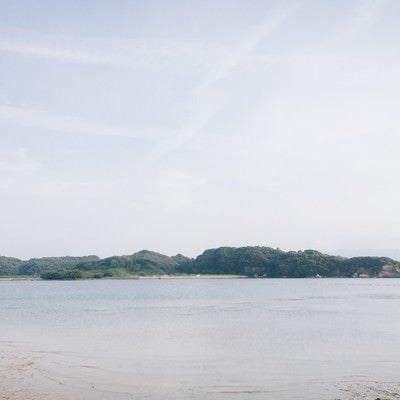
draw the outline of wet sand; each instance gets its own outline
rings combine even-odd
[[[42,400],[46,399],[57,400],[82,399],[90,400],[107,398],[101,390],[96,390],[93,382],[99,378],[89,371],[96,368],[90,365],[68,365],[66,358],[62,353],[37,350],[28,350],[22,346],[11,342],[0,344],[0,400]]]
[[[40,373],[38,370],[38,366],[37,357],[28,354],[24,354],[18,350],[14,344],[10,343],[0,343],[0,400],[34,400],[43,398],[42,394],[34,389],[40,379]]]
[[[167,399],[188,399],[211,400],[246,399],[269,400],[286,399],[286,387],[276,387],[271,391],[271,387],[232,385],[207,385],[189,390],[183,387],[175,387],[154,377],[149,380],[145,378],[142,385],[130,384],[122,380],[116,379],[112,371],[106,371],[95,365],[95,360],[86,360],[88,364],[78,363],[84,361],[77,355],[65,354],[58,352],[49,352],[38,350],[27,350],[23,345],[11,342],[1,342],[0,347],[0,400],[62,400],[79,399],[90,400]],[[396,382],[365,381],[362,376],[355,376],[352,382],[344,382],[328,385],[319,385],[320,398],[328,400],[373,400],[377,398],[392,400],[400,399],[400,384]],[[311,390],[315,395],[315,387],[305,387],[299,386],[298,391],[303,390],[304,396],[300,392],[296,398],[313,399],[306,394]]]

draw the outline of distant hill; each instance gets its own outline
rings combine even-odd
[[[199,274],[234,274],[252,277],[262,277],[279,278],[283,277],[298,278],[319,276],[324,277],[349,277],[363,275],[374,277],[381,275],[396,275],[400,269],[400,263],[385,257],[363,257],[349,258],[327,255],[314,250],[294,251],[285,252],[281,250],[267,247],[243,247],[237,248],[227,247],[207,250],[185,267],[188,272]],[[382,270],[384,266],[391,266],[386,271]]]
[[[191,261],[190,259],[179,254],[175,256],[170,257],[159,253],[146,250],[143,250],[131,255],[109,257],[98,261],[84,262],[77,265],[77,269],[88,271],[95,270],[99,271],[110,270],[125,270],[131,274],[140,275],[149,275],[172,274],[176,273],[178,270]]]
[[[0,276],[29,275],[27,276],[37,275],[62,269],[63,270],[68,270],[73,269],[80,263],[88,261],[94,261],[99,260],[99,257],[92,255],[88,256],[78,257],[65,256],[63,257],[51,257],[35,258],[25,261],[14,258],[0,256]]]
[[[202,274],[235,275],[250,277],[278,278],[333,277],[400,277],[400,262],[386,257],[355,257],[349,258],[324,254],[315,250],[293,251],[286,252],[279,249],[255,246],[256,247],[223,247],[206,250],[193,260],[180,254],[171,257],[153,251],[143,250],[131,255],[117,256],[100,259],[96,256],[74,257],[52,257],[36,258],[25,261],[8,257],[0,257],[0,276],[40,276],[45,279],[70,279],[116,277],[127,277],[151,275]]]
[[[7,276],[18,275],[20,267],[23,261],[19,259],[10,257],[0,256],[0,276]]]
[[[33,258],[21,264],[19,273],[22,275],[30,275],[41,274],[53,271],[59,269],[68,270],[76,268],[77,264],[87,261],[95,261],[100,259],[94,255],[89,255],[91,256],[75,257],[68,256],[62,257],[53,257]]]

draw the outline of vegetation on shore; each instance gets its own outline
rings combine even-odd
[[[38,277],[48,280],[64,280],[114,278],[131,278],[147,276],[196,276],[210,275],[276,278],[335,277],[400,277],[400,262],[384,257],[358,257],[348,258],[324,254],[314,250],[294,251],[287,252],[277,249],[255,246],[257,247],[223,247],[207,250],[193,260],[180,254],[171,257],[155,252],[144,250],[130,255],[109,257],[102,259],[96,256],[74,257],[52,257],[36,258],[25,261],[15,258],[0,256],[0,277]]]

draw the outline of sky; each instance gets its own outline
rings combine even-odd
[[[400,247],[400,120],[399,115],[400,93],[400,2],[396,0],[274,0],[152,1],[96,0],[68,1],[0,0],[0,254],[22,258],[58,255],[120,255],[148,249],[171,255],[179,253],[194,257],[208,247],[257,245],[292,250],[313,248],[332,253],[369,249],[381,254]]]

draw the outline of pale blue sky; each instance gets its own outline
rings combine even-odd
[[[317,248],[326,251],[357,248],[398,248],[400,241],[399,137],[400,69],[400,3],[396,0],[332,1],[299,0],[288,1],[0,1],[0,254],[25,258],[44,255],[127,254],[145,248],[169,254],[180,252],[193,257],[206,248],[224,245],[265,245],[287,249]]]

